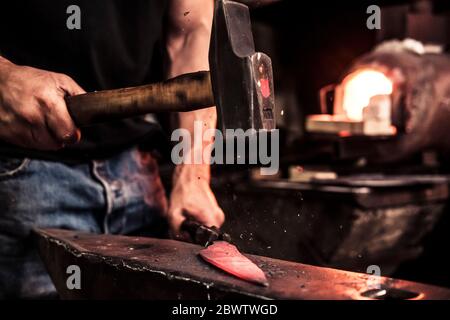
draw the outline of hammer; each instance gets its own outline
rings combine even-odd
[[[274,92],[271,60],[267,55],[255,52],[249,10],[247,5],[233,1],[217,0],[215,4],[214,15],[209,54],[210,72],[206,71],[186,74],[158,83],[135,87],[94,92],[67,97],[66,102],[70,114],[77,126],[85,126],[158,112],[183,112],[196,110],[213,106],[217,106],[218,126],[224,133],[226,129],[241,129],[270,130],[275,129],[274,106]],[[261,5],[261,0],[253,1],[245,0],[247,4]],[[275,0],[263,0],[266,2]]]

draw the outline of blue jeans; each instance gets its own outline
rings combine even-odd
[[[0,298],[32,298],[51,297],[55,295],[55,289],[39,257],[31,236],[31,229],[36,228],[64,228],[99,233],[152,235],[158,226],[165,226],[163,214],[167,207],[165,192],[159,177],[157,163],[151,155],[132,148],[109,159],[80,164],[70,164],[32,159],[14,159],[0,156]]]

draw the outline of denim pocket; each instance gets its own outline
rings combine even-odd
[[[16,176],[18,174],[26,168],[30,160],[27,158],[14,158],[2,156],[0,156],[0,179],[2,179]]]

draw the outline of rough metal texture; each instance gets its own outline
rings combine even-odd
[[[267,273],[270,286],[266,288],[250,284],[232,277],[199,260],[198,253],[201,247],[186,243],[169,240],[81,233],[74,231],[48,229],[37,231],[39,249],[57,289],[62,298],[69,299],[83,298],[96,299],[124,298],[135,299],[211,299],[234,298],[287,299],[366,299],[360,294],[369,290],[367,286],[370,280],[368,275],[323,268],[256,256],[248,256]],[[450,291],[442,288],[387,278],[381,278],[383,285],[419,293],[419,299],[450,299]],[[81,267],[81,290],[68,290],[66,284],[66,268],[73,263]]]

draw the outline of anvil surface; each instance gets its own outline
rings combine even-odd
[[[237,279],[209,265],[199,258],[198,253],[203,247],[187,243],[171,240],[111,235],[100,235],[73,231],[53,229],[41,229],[36,231],[39,250],[61,298],[66,299],[223,299],[227,298],[274,299],[368,299],[360,294],[367,291],[373,279],[370,275],[302,264],[258,256],[246,255],[265,272],[269,281],[269,287],[262,287]],[[418,293],[417,299],[450,299],[450,290],[418,283],[382,277],[378,279],[383,287],[396,288]],[[69,265],[78,265],[81,271],[81,289],[68,289],[67,280],[70,275],[66,272]]]

